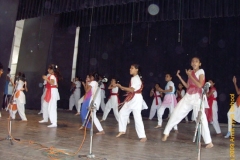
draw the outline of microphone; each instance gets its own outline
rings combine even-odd
[[[100,80],[100,82],[108,82],[108,79],[106,78],[102,78],[104,79]]]
[[[210,82],[206,82],[203,88],[205,93],[210,89],[208,88],[212,85],[211,84]]]

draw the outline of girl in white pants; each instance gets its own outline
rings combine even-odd
[[[80,113],[80,111],[78,111],[78,100],[79,100],[81,96],[81,92],[80,90],[81,84],[78,77],[75,77],[74,81],[73,79],[73,86],[71,86],[75,89],[74,90],[72,94],[69,99],[69,110],[72,111],[73,107],[74,106],[75,106],[77,111],[76,115],[79,115]]]
[[[155,90],[154,87],[150,92],[150,97],[154,97],[151,108],[149,116],[149,120],[153,120],[152,119],[155,115],[155,114],[160,107],[162,103],[161,99],[162,95],[159,91],[156,90],[157,87],[158,89],[159,85],[160,84],[155,84]]]
[[[166,108],[169,108],[170,115],[170,117],[177,103],[175,93],[174,95],[175,89],[174,83],[170,80],[172,80],[172,78],[170,74],[166,74],[165,79],[168,82],[166,86],[165,85],[165,90],[164,90],[159,87],[156,89],[160,92],[166,93],[165,94],[163,102],[160,107],[157,113],[158,119],[158,125],[154,128],[158,128],[162,127],[162,117]],[[174,128],[175,132],[178,132],[177,125],[175,125]]]
[[[97,117],[96,113],[99,108],[101,101],[101,94],[100,89],[101,91],[100,87],[98,93],[97,91],[98,87],[98,83],[99,77],[97,73],[93,73],[90,77],[91,82],[89,83],[89,87],[87,88],[91,89],[92,95],[90,100],[90,104],[94,99],[95,109],[93,109],[93,113],[94,119],[93,117],[93,122],[98,130],[99,132],[95,134],[100,135],[106,134],[105,133],[99,120]],[[95,99],[92,98],[96,97],[95,98]]]
[[[231,108],[229,110],[227,114],[228,120],[228,132],[225,137],[225,138],[229,138],[231,136],[231,132],[234,132],[233,128],[232,130],[233,120],[239,123],[240,123],[240,90],[237,85],[237,80],[235,76],[233,77],[233,81],[235,88],[235,89],[238,95],[239,95],[235,103],[233,104],[231,104]],[[231,102],[234,97],[234,94],[230,94],[231,98]]]
[[[103,83],[101,83],[100,88],[101,100],[100,105],[103,112],[104,112],[106,106],[105,101],[106,96],[105,95],[105,84]],[[99,80],[102,80],[104,78],[101,76],[99,76]]]
[[[42,110],[43,106],[44,99],[46,92],[46,87],[45,86],[47,82],[44,80],[43,87],[43,93],[41,97],[41,109],[39,113],[37,114],[42,114],[43,112],[43,108]],[[47,74],[47,77],[51,75],[49,74]]]
[[[178,103],[182,98],[183,98],[185,94],[185,90],[183,89],[183,85],[180,83],[179,82],[178,89],[176,92],[176,97]],[[185,119],[186,123],[188,123],[188,116],[186,116]]]
[[[117,87],[124,91],[129,92],[124,102],[124,104],[119,113],[119,134],[115,137],[119,137],[122,135],[126,133],[126,128],[130,113],[132,112],[134,117],[135,124],[135,128],[137,132],[138,138],[139,136],[141,142],[145,142],[147,140],[142,119],[141,111],[143,106],[143,102],[142,91],[143,87],[142,82],[139,76],[140,73],[138,64],[132,64],[130,70],[130,75],[134,76],[131,79],[129,87],[124,87],[119,84],[116,84]]]
[[[112,109],[113,109],[114,115],[117,121],[118,121],[119,117],[118,108],[119,101],[118,92],[118,87],[116,87],[116,79],[114,78],[112,78],[111,83],[108,88],[110,91],[110,96],[108,102],[107,101],[103,116],[101,121],[105,121],[108,115],[111,110]]]
[[[58,66],[53,64],[51,64],[48,68],[48,73],[51,75],[47,77],[48,76],[42,75],[43,79],[47,81],[46,88],[46,93],[44,98],[43,107],[43,120],[39,121],[39,123],[44,123],[48,122],[48,118],[50,119],[51,125],[47,126],[50,127],[57,127],[57,101],[61,99],[60,98],[58,90],[58,80],[61,80],[62,78],[58,69]]]
[[[165,128],[164,132],[164,136],[161,141],[166,141],[172,128],[177,124],[193,109],[194,118],[195,117],[196,117],[200,108],[201,101],[203,101],[202,114],[201,118],[202,126],[202,132],[203,139],[206,145],[206,148],[211,148],[213,147],[212,140],[210,134],[210,132],[208,126],[207,118],[205,112],[205,108],[203,107],[208,107],[208,105],[205,99],[201,99],[202,89],[203,86],[205,81],[205,74],[203,69],[198,69],[201,65],[200,59],[196,57],[193,57],[191,63],[191,67],[192,65],[193,70],[186,70],[186,74],[188,75],[188,81],[187,83],[182,79],[180,75],[179,76],[180,71],[178,69],[177,75],[180,80],[185,87],[187,88],[187,92],[186,94],[180,101],[177,105],[172,114]]]
[[[25,80],[25,75],[23,73],[19,72],[18,79],[16,82],[16,91],[14,95],[14,102],[16,103],[17,107],[17,111],[12,111],[12,114],[10,109],[10,115],[12,115],[12,118],[15,119],[15,115],[18,110],[18,112],[22,120],[23,121],[27,121],[27,119],[25,113],[25,106],[26,100],[25,95],[23,91],[24,90],[28,91],[27,86],[27,84]]]
[[[208,121],[208,122],[212,123],[213,126],[218,136],[222,135],[221,132],[221,131],[218,120],[218,113],[217,96],[217,92],[215,87],[214,86],[215,84],[213,80],[210,80],[208,81],[211,85],[209,92],[207,93],[209,108],[206,108],[205,110]]]

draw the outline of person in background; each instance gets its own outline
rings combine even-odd
[[[162,95],[163,94],[155,89],[159,87],[159,85],[157,82],[150,92],[150,97],[154,97],[153,98],[152,104],[149,116],[149,120],[153,120],[152,119],[155,115],[157,111],[160,107],[162,103],[161,99]]]
[[[78,100],[79,100],[81,96],[81,92],[80,88],[81,86],[81,82],[80,82],[78,77],[75,77],[73,80],[71,90],[71,95],[69,99],[69,111],[72,111],[73,107],[74,106],[75,106],[77,111],[76,115],[79,115],[80,113],[80,111],[78,109]]]
[[[11,78],[10,72],[11,70],[12,69],[8,68],[6,78],[4,92],[2,107],[2,109],[5,109],[7,106],[9,102],[10,98],[12,94],[13,93],[9,93],[9,89],[13,86],[14,86],[14,84]]]

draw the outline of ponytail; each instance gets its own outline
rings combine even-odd
[[[54,74],[57,78],[58,80],[62,80],[63,79],[61,74],[57,65],[53,64],[51,64],[51,66],[50,64],[48,68],[53,70]]]

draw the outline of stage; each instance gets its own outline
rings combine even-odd
[[[161,141],[163,130],[165,128],[155,129],[154,128],[157,124],[156,119],[151,121],[144,119],[145,130],[148,139],[146,143],[141,143],[138,138],[135,130],[133,117],[131,117],[131,121],[128,127],[126,134],[118,138],[114,137],[118,134],[118,123],[112,115],[109,115],[108,119],[102,123],[106,135],[96,135],[96,128],[94,128],[93,147],[93,154],[96,156],[95,159],[104,160],[193,160],[197,159],[197,148],[195,143],[192,143],[194,133],[195,123],[181,123],[178,125],[179,133],[171,132],[167,142],[163,142]],[[80,126],[80,120],[79,116],[74,116],[75,112],[71,112],[63,110],[58,110],[58,128],[48,128],[49,123],[47,124],[39,124],[38,121],[42,120],[42,116],[37,114],[38,111],[34,110],[26,110],[26,115],[28,119],[28,122],[21,122],[17,112],[16,120],[12,121],[12,136],[21,139],[20,143],[13,141],[14,145],[11,145],[9,140],[0,141],[0,160],[28,160],[39,159],[44,160],[50,159],[51,154],[48,151],[44,146],[55,148],[63,151],[72,153],[77,151],[83,139],[84,134],[84,130],[77,130]],[[225,160],[230,159],[230,140],[223,137],[217,137],[213,128],[210,124],[210,128],[213,141],[214,147],[210,149],[205,149],[205,144],[201,150],[201,160]],[[59,159],[69,160],[72,159],[88,159],[84,157],[80,158],[77,156],[79,155],[89,154],[89,142],[90,140],[89,131],[87,131],[86,139],[80,152],[73,156],[60,155]],[[4,138],[8,135],[7,124],[8,113],[3,109],[0,121],[1,128],[0,131],[0,139]],[[235,160],[240,159],[240,128],[239,125],[235,128],[235,143],[234,141]],[[223,135],[225,135],[227,131],[227,124],[220,124]],[[166,124],[166,121],[163,122],[163,128]],[[102,114],[98,114],[99,120]],[[43,145],[41,148],[39,144]],[[31,144],[35,142],[37,144]]]

